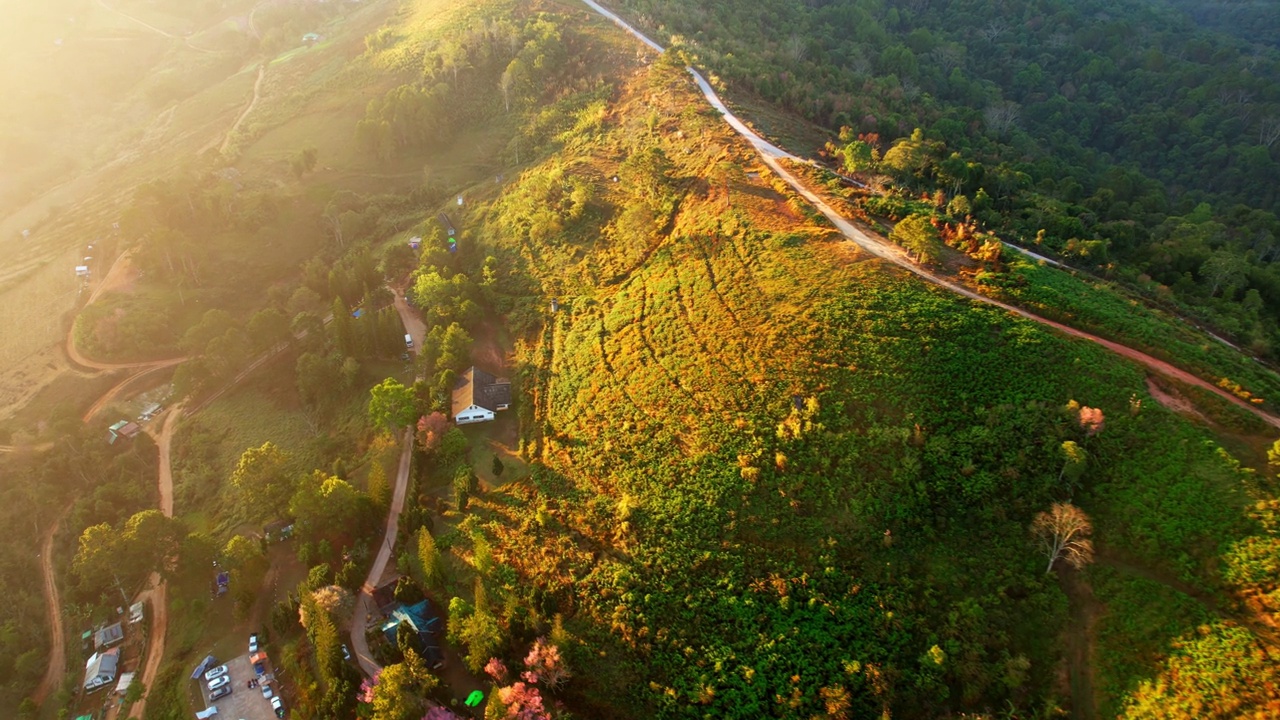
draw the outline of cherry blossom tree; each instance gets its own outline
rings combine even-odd
[[[549,643],[545,637],[538,637],[524,661],[528,669],[521,676],[530,683],[539,683],[550,689],[555,689],[572,676],[557,645]]]
[[[549,720],[550,715],[546,709],[541,693],[536,686],[517,681],[511,686],[498,689],[497,695],[505,710],[503,717],[507,720]]]
[[[1084,429],[1087,436],[1091,436],[1095,435],[1103,429],[1105,422],[1105,418],[1102,410],[1086,406],[1082,406],[1079,411],[1079,423],[1082,429]]]
[[[485,673],[492,677],[498,684],[506,684],[509,672],[507,667],[502,661],[495,657],[490,659],[484,668]]]

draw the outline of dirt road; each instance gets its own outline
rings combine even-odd
[[[105,0],[95,0],[96,4],[103,9],[129,20],[153,32],[168,38],[181,41],[189,48],[198,52],[209,54],[216,54],[216,52],[192,44],[189,38],[182,37],[175,35],[148,23],[136,17],[123,12],[106,4]]]
[[[726,122],[755,148],[765,163],[797,192],[822,213],[844,236],[875,256],[899,266],[926,280],[972,300],[995,306],[1073,337],[1096,343],[1115,353],[1140,364],[1160,374],[1209,391],[1253,414],[1272,426],[1280,429],[1280,419],[1237,397],[1233,394],[1173,365],[1131,348],[1042,317],[1023,309],[982,295],[931,272],[912,261],[901,248],[864,231],[839,214],[784,167],[781,161],[808,162],[785,151],[759,136],[729,111],[711,86],[700,73],[691,67],[687,69],[710,104],[723,114]],[[592,0],[582,0],[591,8],[659,52],[663,51],[662,47]]]
[[[151,621],[146,652],[146,662],[138,679],[147,690],[151,689],[164,655],[168,621],[167,588],[157,572],[151,574],[148,587],[136,600],[149,602],[151,611]],[[155,438],[159,451],[159,464],[158,483],[160,511],[167,517],[173,517],[173,484],[171,470],[171,444],[178,420],[184,411],[180,403],[169,410],[159,433]],[[133,705],[129,717],[141,718],[145,709],[146,695]]]
[[[351,630],[351,646],[361,669],[366,675],[371,677],[382,668],[371,656],[365,635],[366,620],[372,612],[372,593],[382,576],[389,561],[398,532],[398,521],[404,506],[411,465],[413,442],[413,432],[411,428],[405,430],[402,442],[402,449],[393,496],[389,511],[385,535],[377,556],[356,601]]]
[[[405,501],[411,465],[413,442],[413,427],[404,430],[401,455],[383,543],[357,598],[350,631],[351,648],[361,669],[370,678],[382,668],[371,656],[365,635],[366,620],[375,609],[372,605],[372,592],[380,581],[388,563],[398,534],[398,523]],[[414,353],[419,352],[426,333],[425,324],[409,307],[401,291],[393,289],[395,306],[405,329],[415,340]]]
[[[44,677],[32,697],[37,705],[41,704],[53,688],[66,674],[66,641],[60,600],[52,563],[54,538],[65,513],[47,530],[43,541],[40,557],[43,582],[44,599],[49,613],[51,650],[49,660]]]
[[[401,291],[394,290],[394,305],[401,319],[406,332],[413,338],[415,351],[421,347],[427,332],[426,325],[411,309]]]
[[[227,132],[224,139],[219,148],[219,153],[225,153],[235,133],[252,112],[260,100],[261,94],[261,86],[265,77],[267,62],[259,65],[257,77],[254,84],[251,99],[248,105],[244,110],[237,118]]]

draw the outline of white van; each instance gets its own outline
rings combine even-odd
[[[411,334],[405,333],[404,337],[406,349],[413,349],[414,345],[413,340]]]

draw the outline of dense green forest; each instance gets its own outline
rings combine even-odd
[[[885,2],[877,0],[734,2],[688,4],[661,0],[623,0],[621,7],[719,76],[731,95],[762,98],[834,131],[846,127],[886,158],[894,143],[923,128],[921,147],[880,168],[856,164],[848,169],[885,173],[902,192],[965,195],[975,216],[1010,239],[1042,245],[1095,272],[1124,280],[1156,301],[1181,305],[1264,355],[1273,347],[1280,306],[1280,275],[1273,264],[1280,250],[1280,53],[1199,27],[1185,15],[1151,3],[1028,0],[1000,3]]]

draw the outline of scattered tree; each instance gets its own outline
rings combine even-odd
[[[1034,536],[1040,543],[1048,559],[1046,573],[1051,572],[1054,564],[1059,558],[1063,558],[1076,569],[1081,569],[1093,560],[1093,546],[1091,540],[1092,527],[1088,518],[1082,510],[1068,503],[1055,503],[1048,512],[1041,512],[1035,518],[1031,528]]]
[[[415,397],[411,388],[407,387],[394,378],[388,378],[370,390],[370,399],[368,407],[368,413],[371,424],[377,428],[393,432],[398,429],[412,424],[416,411]]]

